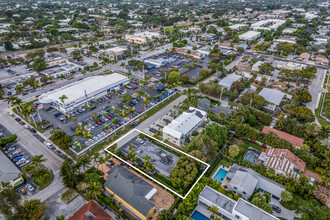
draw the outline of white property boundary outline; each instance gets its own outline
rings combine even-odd
[[[135,128],[126,134],[104,149],[106,151],[121,161],[125,163],[137,171],[148,177],[150,179],[163,187],[167,190],[170,191],[181,198],[184,199],[186,198],[195,186],[203,176],[208,169],[209,169],[210,165],[205,162],[198,159],[180,150],[153,137]],[[120,157],[108,150],[111,146],[115,144],[130,134],[135,131],[136,131],[145,135],[159,142],[167,147],[171,148],[176,151],[181,153],[184,155],[194,159],[203,164],[206,165],[206,169],[204,171],[189,190],[186,194],[187,195],[183,196],[179,194],[173,190],[157,180],[145,173],[141,171],[141,170],[130,164]]]

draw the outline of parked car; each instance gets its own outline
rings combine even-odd
[[[54,149],[54,145],[53,145],[50,143],[46,143],[46,146],[51,149]]]
[[[156,133],[158,131],[156,129],[152,128],[150,128],[149,131],[153,133]]]
[[[275,212],[280,213],[281,213],[281,208],[275,205],[271,204],[270,205]]]
[[[31,184],[26,184],[26,188],[29,189],[27,190],[31,192],[35,190],[35,186],[34,188]]]

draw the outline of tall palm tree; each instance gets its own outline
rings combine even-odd
[[[99,169],[99,165],[102,164],[103,164],[107,161],[105,157],[100,156],[97,161],[98,163],[98,165],[97,165]],[[104,174],[103,167],[104,166],[101,166],[101,169]]]
[[[64,100],[69,98],[64,94],[63,95],[59,97],[59,98],[63,104],[64,106],[65,107],[66,107],[65,102]]]
[[[91,162],[91,158],[87,155],[83,156],[80,160],[79,163],[83,168],[85,173],[87,167],[89,166]]]
[[[213,206],[208,209],[212,212],[211,220],[212,219],[215,217],[216,216],[214,215],[219,213],[217,206],[213,205],[211,205]]]
[[[92,156],[93,159],[96,163],[98,160],[101,156],[102,155],[98,152],[94,152],[94,154]]]
[[[39,82],[36,80],[34,81],[33,81],[32,85],[31,85],[33,89],[37,88],[39,86]]]
[[[40,166],[42,162],[44,162],[48,160],[44,158],[43,159],[44,155],[38,155],[31,157],[32,163],[33,164],[37,165],[35,166]]]
[[[94,194],[96,201],[97,199],[97,195],[100,195],[101,193],[102,186],[101,185],[99,182],[93,182],[89,185],[88,190],[88,194],[91,198]]]

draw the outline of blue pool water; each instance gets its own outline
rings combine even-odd
[[[247,153],[246,157],[245,155],[245,160],[249,161],[251,164],[254,164],[256,156],[252,153]]]
[[[214,179],[221,182],[224,180],[228,171],[224,170],[225,169],[220,169],[214,177],[213,179]]]
[[[193,220],[211,220],[205,216],[196,210],[195,210],[192,215],[193,216],[191,216]]]

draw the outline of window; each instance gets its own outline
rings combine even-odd
[[[235,216],[237,219],[241,219],[239,218],[241,217],[235,214]]]
[[[234,187],[235,190],[237,190],[237,187]]]
[[[243,194],[246,194],[245,190],[244,192],[243,190]]]

